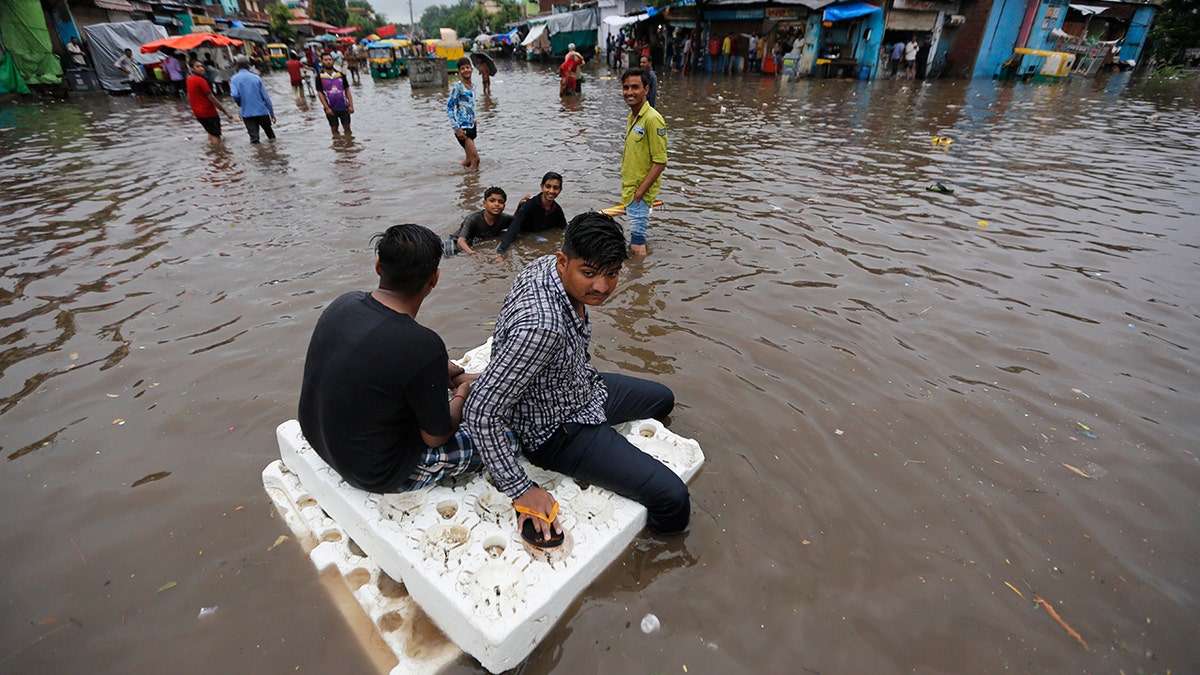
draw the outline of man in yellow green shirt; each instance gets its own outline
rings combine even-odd
[[[667,163],[667,134],[664,119],[646,100],[649,89],[648,75],[641,68],[630,68],[621,75],[622,94],[631,111],[628,118],[621,172],[622,186],[622,203],[630,223],[630,249],[635,256],[647,255],[646,243],[650,206],[658,195],[662,175]]]

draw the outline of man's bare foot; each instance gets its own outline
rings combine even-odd
[[[468,167],[470,164],[469,160],[465,159],[460,162],[460,166]]]
[[[648,255],[647,247],[643,244],[640,245],[636,244],[631,244],[630,249],[633,254],[638,257],[644,257]]]

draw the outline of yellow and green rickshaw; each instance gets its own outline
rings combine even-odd
[[[392,41],[377,41],[366,44],[368,62],[370,66],[370,73],[373,79],[396,79],[401,75],[400,59],[397,54],[397,50]]]
[[[463,57],[465,53],[462,41],[455,39],[428,39],[423,41],[428,56],[433,57],[441,57],[446,59],[448,72],[455,73],[458,71],[457,61]]]
[[[288,57],[288,47],[284,44],[274,43],[267,45],[267,49],[269,61],[272,67],[279,69],[285,68]]]

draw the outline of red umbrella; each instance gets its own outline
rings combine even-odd
[[[238,46],[242,44],[241,40],[233,39],[226,36],[214,33],[194,33],[178,36],[173,36],[157,40],[141,45],[140,49],[141,53],[152,53],[164,47],[185,51],[205,45],[220,47],[229,45]]]

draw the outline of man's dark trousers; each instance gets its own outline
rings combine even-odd
[[[265,133],[268,139],[275,139],[275,134],[272,129],[270,116],[265,115],[261,116],[253,116],[243,117],[244,123],[249,134],[251,143],[260,143],[260,135],[259,131],[260,127]]]
[[[690,499],[686,485],[676,474],[656,459],[636,448],[609,425],[644,418],[663,419],[673,410],[674,396],[670,389],[655,382],[618,374],[601,373],[608,392],[605,408],[608,425],[592,425],[565,423],[544,443],[534,451],[526,453],[533,464],[609,490],[640,503],[648,509],[647,527],[661,534],[679,533],[686,528],[690,515]]]

